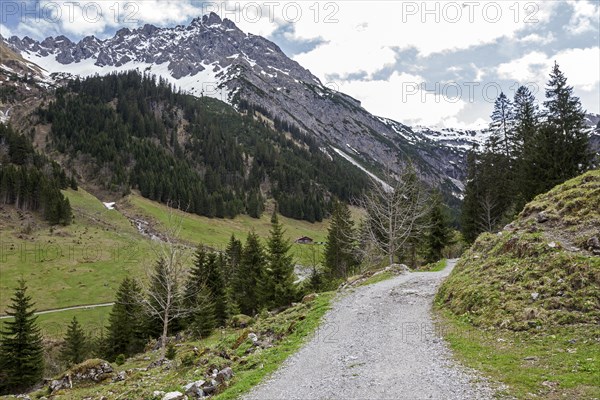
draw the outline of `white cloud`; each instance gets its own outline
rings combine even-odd
[[[481,130],[489,126],[489,121],[483,118],[478,118],[473,122],[468,123],[464,121],[459,119],[455,116],[451,116],[443,119],[436,127],[441,128],[451,128],[467,130]]]
[[[13,34],[9,28],[5,25],[4,24],[0,24],[0,35],[1,35],[5,38],[9,38],[14,35]]]
[[[596,2],[584,0],[580,0],[578,1],[571,1],[567,3],[572,7],[573,11],[569,24],[566,28],[566,30],[573,34],[581,34],[590,31],[598,31],[598,21],[600,17],[600,4]]]
[[[538,81],[541,76],[546,77],[552,63],[546,54],[538,51],[534,51],[522,57],[509,62],[500,64],[497,69],[497,72],[500,78],[505,79],[513,79],[522,83]]]
[[[388,47],[365,43],[364,42],[368,40],[366,36],[356,35],[354,41],[350,42],[339,43],[331,42],[323,44],[318,47],[318,51],[312,51],[295,56],[294,60],[298,62],[302,65],[310,69],[312,73],[327,80],[327,77],[334,74],[344,78],[353,73],[360,73],[364,72],[370,75],[382,69],[387,65],[394,64],[396,60],[395,52]],[[360,63],[355,61],[360,58]]]
[[[422,76],[395,72],[386,80],[350,80],[341,82],[339,87],[341,91],[361,100],[363,106],[368,110],[376,114],[411,124],[433,125],[442,123],[445,119],[455,116],[465,107],[466,103],[463,99],[456,98],[452,99],[433,93],[432,88],[420,85],[426,81]]]
[[[552,32],[548,32],[545,36],[542,36],[536,33],[533,33],[518,39],[519,42],[526,43],[531,43],[536,44],[543,45],[551,43],[556,40]]]
[[[472,68],[473,68],[476,74],[475,79],[476,82],[481,82],[484,76],[487,75],[487,72],[483,69],[476,66],[474,62],[473,64],[472,62],[468,65]]]
[[[414,48],[421,57],[463,49],[494,42],[502,37],[515,38],[518,32],[527,30],[533,25],[527,19],[535,19],[540,23],[548,21],[557,2],[537,2],[534,15],[525,12],[526,2],[519,2],[519,15],[515,14],[514,2],[380,2],[340,2],[335,14],[338,23],[322,23],[323,11],[320,16],[321,20],[315,23],[314,12],[307,9],[307,15],[295,24],[293,38],[297,40],[320,40],[324,43],[309,51],[293,58],[315,72],[321,78],[338,73],[341,66],[346,74],[362,72],[373,73],[393,61],[392,51]]]
[[[583,49],[569,49],[563,50],[551,56],[548,56],[542,52],[534,51],[520,58],[498,65],[497,72],[500,78],[505,79],[514,79],[522,84],[529,83],[536,83],[541,89],[545,86],[549,73],[555,60],[557,62],[566,76],[569,84],[582,91],[592,91],[596,85],[600,82],[600,47],[592,47]]]
[[[20,3],[23,10],[36,11],[37,15],[35,13],[23,14],[18,25],[12,33],[21,36],[29,35],[40,41],[48,36],[63,34],[70,36],[74,40],[78,40],[87,35],[93,35],[100,37],[112,36],[114,30],[122,27],[135,28],[147,23],[162,26],[169,26],[182,23],[187,23],[193,18],[201,15],[202,9],[197,2],[190,0],[146,0],[137,2],[125,0],[113,1],[61,1],[43,0],[36,2],[31,1]]]

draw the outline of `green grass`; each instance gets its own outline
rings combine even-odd
[[[65,192],[73,207],[75,219],[73,225],[51,228],[42,224],[36,225],[28,234],[22,235],[20,225],[7,226],[3,228],[0,237],[2,253],[0,257],[0,314],[4,313],[19,279],[25,278],[37,309],[42,310],[67,307],[76,305],[109,302],[113,300],[114,294],[122,279],[128,274],[138,275],[149,261],[149,244],[118,211],[108,210],[94,197],[81,189],[77,191],[69,190]]]
[[[81,188],[77,191],[69,190],[64,191],[73,208],[74,222],[69,226],[52,228],[41,222],[33,223],[31,229],[26,235],[15,209],[7,209],[7,218],[0,221],[0,315],[5,313],[19,278],[25,278],[36,308],[40,310],[54,309],[80,305],[112,302],[116,291],[123,278],[128,275],[145,278],[144,270],[153,262],[152,242],[141,235],[128,219],[119,210],[109,210],[94,196]],[[182,217],[181,239],[193,246],[201,243],[217,249],[224,249],[232,233],[243,241],[252,228],[264,239],[269,235],[270,218],[267,212],[258,220],[244,215],[233,219],[210,219],[194,215],[178,212]],[[62,332],[61,325],[69,322],[73,315],[77,315],[85,329],[96,330],[98,318],[85,310],[79,310],[40,315],[41,329],[53,338],[60,336],[50,332]],[[158,229],[168,221],[168,210],[165,206],[132,194],[124,205],[128,212],[158,222]],[[324,241],[328,222],[312,223],[281,217],[288,235],[292,241],[301,236],[310,236],[316,241]],[[323,251],[323,245],[301,245],[293,243],[292,253],[298,263],[308,264]],[[108,308],[99,312],[107,313]]]
[[[420,268],[419,267],[419,271],[428,272],[438,272],[443,270],[447,265],[447,259],[442,259],[437,262],[429,264],[426,265]]]
[[[252,361],[252,366],[238,372],[232,383],[233,385],[215,398],[221,400],[234,399],[247,392],[254,386],[261,382],[264,378],[274,372],[288,357],[296,352],[305,342],[307,337],[318,328],[322,317],[330,308],[330,304],[334,294],[333,292],[321,293],[314,301],[311,306],[304,319],[296,324],[293,332],[278,346],[268,349],[257,355],[256,359]],[[276,331],[288,329],[291,321],[297,321],[292,315],[291,318],[287,319],[283,325],[275,328]],[[268,320],[265,324],[265,328],[269,327]]]
[[[508,385],[503,394],[522,399],[532,399],[536,398],[553,399],[565,398],[574,399],[600,399],[600,327],[585,325],[547,329],[542,332],[516,332],[508,330],[489,330],[477,328],[461,318],[445,310],[438,311],[439,326],[455,355],[464,365],[478,370],[496,382]]]
[[[240,215],[233,219],[212,219],[187,213],[176,211],[176,215],[181,217],[181,229],[180,238],[193,245],[203,244],[219,250],[224,250],[233,234],[244,242],[248,233],[253,229],[263,240],[269,236],[270,225],[270,213],[265,211],[259,220],[245,215]],[[311,223],[306,221],[295,220],[281,216],[280,221],[283,225],[287,236],[291,242],[302,236],[309,236],[317,242],[323,242],[327,234],[328,221]],[[128,201],[134,213],[139,213],[146,218],[149,218],[158,224],[157,228],[162,231],[168,223],[169,215],[168,208],[159,203],[149,200],[137,195],[129,195]],[[309,265],[313,256],[313,252],[320,254],[323,250],[322,245],[305,245],[292,243],[291,251],[298,264]]]
[[[40,329],[44,337],[50,339],[60,339],[64,338],[69,324],[75,316],[87,334],[96,337],[100,334],[100,331],[108,325],[108,319],[111,308],[111,306],[89,309],[84,309],[70,310],[53,313],[39,315],[37,316]]]
[[[362,286],[369,285],[384,281],[392,278],[396,276],[398,276],[391,271],[385,271],[375,275],[374,275],[370,277],[361,283],[360,284],[359,286]]]
[[[536,398],[553,399],[557,398],[600,399],[600,258],[585,250],[586,238],[578,243],[577,234],[597,235],[600,218],[600,171],[592,171],[558,186],[530,202],[516,220],[499,234],[483,233],[463,256],[437,293],[435,303],[441,317],[443,333],[458,357],[466,364],[484,372],[495,380],[508,385],[507,394],[523,399]],[[544,212],[548,218],[543,222],[537,222],[539,212]]]

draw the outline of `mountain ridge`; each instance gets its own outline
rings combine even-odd
[[[445,191],[458,199],[462,198],[463,182],[466,177],[466,152],[472,148],[481,148],[490,134],[485,130],[471,130],[444,128],[411,127],[392,119],[373,115],[363,108],[360,101],[329,87],[307,69],[285,55],[278,45],[262,37],[243,32],[229,18],[221,19],[215,12],[194,19],[187,25],[161,28],[148,24],[136,29],[120,28],[112,38],[102,39],[89,35],[76,42],[62,35],[45,39],[40,42],[27,37],[0,38],[27,61],[44,69],[44,80],[57,81],[77,75],[82,77],[136,69],[141,72],[160,76],[195,97],[213,97],[232,105],[240,112],[257,111],[285,128],[291,126],[302,132],[316,137],[329,157],[340,156],[353,159],[361,168],[377,175],[384,171],[398,172],[410,158],[429,182],[444,185]],[[600,147],[600,129],[597,124],[600,117],[592,114],[588,125],[596,127],[591,146],[596,150]]]
[[[39,42],[27,37],[20,39],[14,36],[6,41],[28,61],[39,65],[56,79],[65,77],[66,73],[83,76],[135,69],[160,76],[197,97],[214,97],[233,105],[239,110],[256,109],[272,119],[277,119],[319,139],[325,151],[332,157],[341,150],[354,158],[366,169],[376,174],[384,169],[397,173],[410,158],[430,182],[447,182],[454,192],[461,192],[449,178],[461,180],[465,175],[460,167],[444,161],[439,149],[427,137],[399,122],[373,115],[362,107],[360,101],[326,86],[308,70],[286,56],[276,44],[259,36],[244,33],[231,21],[213,13],[194,19],[186,26],[181,25],[171,28],[159,28],[149,24],[134,30],[122,28],[111,38],[101,40],[89,35],[76,43],[63,36],[51,37]]]

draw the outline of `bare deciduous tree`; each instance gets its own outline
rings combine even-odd
[[[188,298],[196,295],[202,288],[198,286],[198,292],[183,291],[189,270],[188,263],[191,252],[182,244],[178,242],[182,224],[182,217],[178,215],[176,211],[169,206],[164,235],[151,247],[157,260],[155,267],[147,270],[148,277],[146,291],[146,298],[141,301],[147,315],[158,320],[162,323],[161,345],[161,358],[165,356],[169,326],[172,321],[188,316],[196,310],[189,306],[190,302]]]
[[[429,196],[413,169],[410,165],[400,176],[398,180],[388,179],[388,186],[373,180],[370,189],[362,198],[359,203],[367,212],[363,229],[363,233],[374,248],[386,256],[390,265],[394,263],[394,258],[397,253],[406,243],[410,239],[423,232],[427,227],[426,217],[429,207],[428,202]]]

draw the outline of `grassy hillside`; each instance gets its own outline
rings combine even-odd
[[[114,293],[120,282],[128,274],[138,274],[147,262],[149,240],[144,239],[135,229],[128,220],[116,211],[106,209],[102,203],[90,194],[81,189],[77,191],[68,190],[64,192],[72,205],[75,223],[65,227],[50,227],[34,215],[16,210],[11,207],[3,207],[0,221],[2,233],[0,237],[2,253],[0,291],[0,313],[4,313],[18,279],[22,277],[26,279],[37,308],[41,310],[112,301]]]
[[[33,213],[21,212],[6,206],[0,210],[0,314],[4,314],[18,280],[22,277],[26,280],[38,310],[44,310],[110,302],[114,301],[114,294],[122,279],[128,275],[144,277],[144,269],[153,262],[152,241],[138,232],[137,228],[126,216],[146,220],[157,233],[163,232],[169,212],[166,206],[132,194],[118,203],[117,210],[109,210],[94,196],[80,188],[78,191],[68,190],[63,193],[69,198],[74,214],[74,223],[68,226],[51,228]],[[224,249],[232,233],[243,240],[252,228],[264,239],[269,235],[270,218],[267,212],[259,220],[246,216],[239,216],[234,219],[211,219],[177,211],[182,221],[180,239],[190,246],[190,255],[196,245],[202,243],[217,249]],[[49,337],[58,338],[63,336],[69,322],[75,314],[87,330],[94,331],[105,325],[110,306],[96,309],[81,309],[40,315],[39,320],[42,331]],[[284,225],[288,236],[292,241],[301,236],[309,236],[319,242],[325,239],[328,222],[312,223],[282,217],[281,221]],[[322,245],[302,245],[292,244],[292,251],[296,261],[307,265],[312,261],[314,251],[318,255],[324,249]]]
[[[252,229],[262,238],[268,238],[270,227],[270,210],[266,210],[259,220],[242,214],[232,219],[212,219],[192,214],[176,211],[177,215],[181,216],[182,223],[180,237],[190,245],[195,246],[201,243],[219,250],[225,249],[232,234],[243,241]],[[168,222],[169,212],[166,206],[137,195],[130,195],[119,205],[125,212],[134,217],[146,220],[158,231],[163,231]],[[287,236],[291,242],[302,236],[308,236],[319,242],[324,241],[327,234],[328,221],[311,223],[306,221],[295,220],[281,216],[280,221],[283,225]],[[309,265],[314,251],[319,254],[323,249],[321,245],[303,245],[292,243],[292,252],[297,262],[304,265]]]
[[[520,398],[574,396],[578,398],[600,398],[600,258],[594,245],[600,236],[600,171],[592,171],[558,186],[529,203],[515,221],[498,234],[483,234],[465,254],[438,293],[436,302],[449,328],[448,338],[460,357],[472,366],[477,367],[509,385],[509,391]]]

